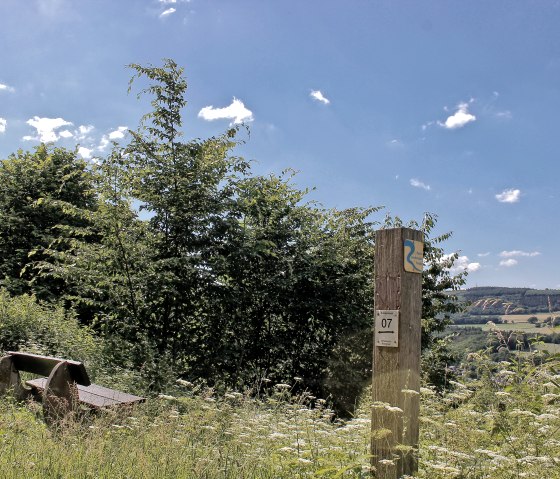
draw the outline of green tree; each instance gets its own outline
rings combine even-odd
[[[89,224],[82,235],[62,238],[58,242],[65,241],[65,247],[58,250],[52,248],[45,250],[44,260],[35,262],[35,268],[42,277],[62,282],[67,286],[60,297],[77,310],[82,321],[89,324],[97,320],[97,327],[111,327],[104,332],[117,329],[123,337],[133,334],[124,334],[141,321],[141,311],[146,282],[142,279],[150,270],[148,249],[149,245],[149,233],[146,222],[139,219],[137,212],[133,207],[128,175],[124,165],[122,149],[115,144],[112,153],[104,160],[90,166],[96,194],[97,207],[89,216]]]
[[[133,196],[149,214],[149,260],[151,265],[145,275],[144,306],[138,326],[156,347],[159,356],[172,363],[179,374],[240,386],[263,376],[276,380],[287,380],[297,375],[304,378],[304,384],[316,391],[325,392],[325,378],[330,377],[329,361],[339,340],[368,327],[372,314],[373,229],[367,219],[373,209],[326,211],[305,202],[306,193],[291,185],[291,175],[260,177],[251,175],[248,164],[230,153],[237,144],[237,129],[230,129],[224,135],[205,140],[181,141],[181,110],[185,105],[184,95],[187,85],[178,66],[168,59],[162,67],[131,65],[136,74],[133,80],[148,79],[148,86],[141,91],[152,96],[152,111],[146,115],[123,154]]]
[[[0,250],[0,284],[13,294],[33,292],[40,298],[50,300],[57,298],[65,288],[64,282],[39,277],[33,267],[35,263],[44,259],[48,249],[62,251],[66,246],[64,239],[82,235],[89,222],[89,215],[97,206],[92,176],[85,161],[78,158],[76,152],[41,144],[32,152],[19,151],[0,163]]]
[[[374,247],[376,223],[370,220],[379,208],[353,208],[341,211],[327,210],[307,201],[307,191],[295,187],[292,172],[266,176],[252,176],[248,162],[232,154],[238,143],[239,128],[230,128],[222,136],[184,141],[182,137],[182,114],[187,86],[182,70],[170,59],[162,67],[130,65],[135,73],[130,83],[148,82],[139,94],[151,96],[151,112],[144,116],[125,147],[114,145],[111,155],[85,172],[93,183],[96,193],[82,193],[92,202],[65,208],[68,225],[56,229],[63,234],[44,243],[34,267],[42,280],[66,286],[59,293],[78,310],[82,321],[91,322],[113,345],[113,353],[121,364],[141,369],[154,389],[161,388],[169,377],[203,378],[212,384],[242,387],[266,376],[274,381],[288,381],[297,376],[302,378],[301,385],[322,396],[332,394],[339,410],[350,411],[371,373]],[[422,224],[410,224],[426,233],[423,311],[423,348],[436,353],[430,361],[434,379],[448,360],[440,335],[458,306],[449,291],[463,285],[465,273],[453,275],[449,272],[458,255],[445,256],[442,244],[450,235],[431,236],[437,218],[427,214]],[[385,226],[401,226],[399,218],[388,219]]]
[[[215,309],[214,286],[217,280],[215,263],[219,263],[228,252],[232,232],[237,226],[237,212],[234,206],[238,182],[249,166],[244,160],[231,155],[231,150],[237,145],[235,128],[228,130],[224,135],[204,140],[182,141],[182,109],[186,103],[184,96],[187,86],[182,70],[171,60],[166,60],[163,67],[129,65],[136,72],[131,83],[147,78],[149,85],[139,93],[152,95],[152,111],[143,117],[139,129],[131,132],[132,138],[123,155],[132,197],[139,201],[149,217],[149,231],[148,256],[151,266],[144,276],[144,306],[138,326],[150,339],[157,349],[158,354],[174,364],[178,371],[190,371],[197,365],[213,346],[209,344],[210,312]]]

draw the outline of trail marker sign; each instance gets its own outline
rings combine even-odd
[[[404,239],[404,270],[408,272],[417,273],[422,273],[423,269],[423,242],[410,239]]]
[[[375,346],[386,347],[398,347],[399,317],[399,310],[375,310]]]

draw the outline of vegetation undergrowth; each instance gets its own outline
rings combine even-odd
[[[369,399],[366,395],[355,417],[347,421],[337,420],[324,402],[304,393],[293,397],[291,385],[277,384],[264,394],[230,392],[218,395],[211,389],[178,381],[183,393],[177,397],[162,396],[128,411],[110,411],[65,424],[58,431],[49,430],[41,419],[40,407],[35,404],[17,404],[5,398],[0,401],[0,476],[6,478],[103,478],[108,477],[147,478],[360,478],[371,477],[369,450],[370,421]],[[560,359],[550,359],[537,365],[530,357],[514,357],[511,361],[493,362],[484,353],[472,354],[464,367],[465,379],[454,384],[454,391],[439,395],[431,388],[422,388],[422,402],[419,479],[465,478],[474,479],[560,478]],[[475,368],[477,379],[468,379]]]
[[[507,361],[493,362],[486,353],[472,353],[464,366],[465,380],[454,384],[455,390],[439,397],[429,389],[423,389],[423,405],[421,415],[421,469],[419,478],[448,478],[453,477],[475,479],[560,478],[560,359],[556,358],[543,358],[538,351],[528,355],[514,355]],[[474,369],[478,378],[468,380]]]

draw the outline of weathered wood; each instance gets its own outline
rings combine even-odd
[[[146,399],[93,384],[90,381],[84,365],[80,362],[22,352],[9,352],[7,356],[0,360],[0,394],[4,394],[11,389],[16,398],[22,399],[31,395],[38,400],[42,400],[45,420],[49,425],[57,425],[61,420],[69,418],[78,409],[78,405],[82,404],[92,408],[97,408],[128,405],[142,402]],[[20,382],[19,370],[30,372],[34,374],[48,374],[48,378],[42,378],[25,381],[27,388]]]
[[[0,396],[4,395],[11,390],[14,397],[19,400],[23,400],[29,395],[29,391],[23,388],[19,372],[15,366],[11,356],[5,356],[0,359]]]
[[[62,362],[66,362],[69,374],[76,383],[87,386],[91,383],[84,365],[80,362],[53,357],[21,352],[10,352],[7,353],[12,357],[16,369],[38,375],[49,376],[55,366]]]
[[[64,361],[58,363],[52,370],[45,384],[45,388],[43,392],[43,411],[45,420],[49,425],[53,425],[69,417],[77,409],[78,403],[78,394],[76,384],[73,380],[69,370],[68,362]]]
[[[374,346],[372,392],[373,405],[372,410],[372,464],[376,470],[376,478],[389,479],[397,479],[404,474],[413,475],[417,470],[417,454],[419,431],[420,350],[421,344],[421,298],[422,274],[404,271],[404,239],[423,241],[422,232],[406,228],[396,228],[376,231],[375,270],[375,310],[399,310],[398,347],[386,347]]]
[[[94,384],[88,386],[77,385],[79,402],[93,408],[110,407],[120,405],[127,405],[144,402],[145,398],[129,394]],[[26,384],[40,393],[42,393],[48,378],[40,378],[26,381]]]

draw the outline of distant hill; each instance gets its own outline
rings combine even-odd
[[[475,287],[455,292],[460,301],[469,303],[467,310],[470,315],[493,315],[542,313],[560,310],[560,289],[546,289],[542,290],[527,288],[487,287]]]

